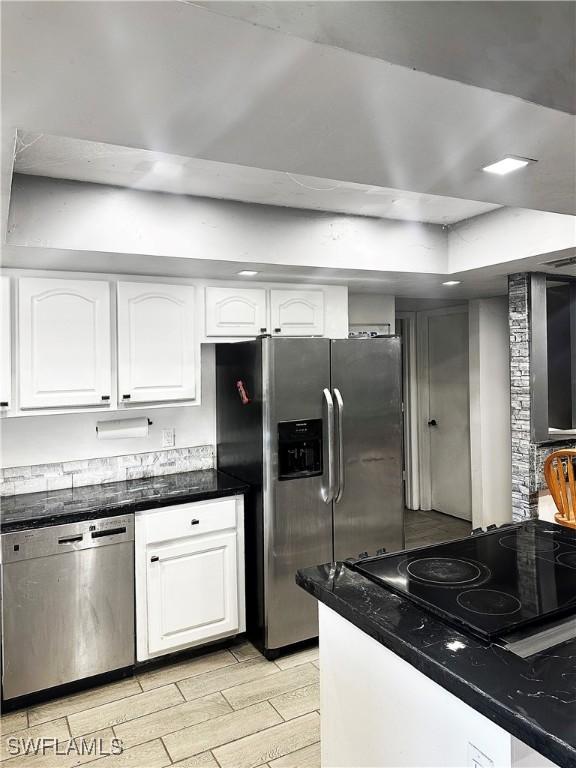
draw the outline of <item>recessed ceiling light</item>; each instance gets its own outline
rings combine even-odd
[[[446,281],[442,283],[442,285],[447,286],[455,286],[461,284],[461,281],[457,280],[452,280],[450,281]]]
[[[237,273],[238,275],[248,277],[254,276],[258,274],[258,271],[248,270],[242,270]]]
[[[482,168],[483,171],[493,174],[500,175],[505,175],[525,167],[530,164],[537,161],[533,159],[509,155],[501,160],[488,165]]]

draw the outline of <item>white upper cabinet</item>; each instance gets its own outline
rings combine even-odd
[[[19,346],[20,408],[36,408],[100,405],[109,403],[111,392],[110,329],[110,287],[106,281],[45,278],[20,278],[19,283]]]
[[[194,400],[196,396],[196,369],[195,290],[193,286],[157,283],[118,282],[118,355],[119,401],[125,403],[182,400]]]
[[[0,279],[0,409],[11,407],[11,342],[10,279],[3,275]]]
[[[278,290],[274,289],[270,291],[271,311],[271,326],[273,335],[298,336],[324,336],[324,294],[322,290]]]
[[[252,337],[268,332],[267,320],[266,289],[231,288],[225,287],[207,287],[205,292],[206,312],[205,318],[206,326],[205,336],[224,337]]]

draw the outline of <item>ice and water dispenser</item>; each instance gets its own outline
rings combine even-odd
[[[278,423],[278,480],[289,480],[314,476],[322,474],[322,419],[282,422]]]

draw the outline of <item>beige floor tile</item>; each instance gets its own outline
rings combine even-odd
[[[7,735],[15,731],[24,729],[28,727],[28,721],[27,712],[25,709],[3,714],[0,718],[0,733]]]
[[[198,755],[193,756],[173,764],[174,768],[219,768],[218,764],[213,756],[211,752],[207,751]]]
[[[220,693],[215,693],[202,698],[176,705],[127,722],[114,727],[115,735],[122,740],[125,748],[130,748],[136,745],[231,712],[232,708]]]
[[[238,661],[244,661],[255,658],[260,658],[262,655],[250,642],[246,641],[230,647],[229,649]]]
[[[143,673],[139,677],[143,690],[149,690],[155,688],[190,677],[202,674],[238,663],[236,657],[227,650],[222,650],[183,661],[164,667],[159,668]]]
[[[314,646],[289,655],[278,658],[275,663],[282,670],[287,669],[319,659],[319,650],[318,646]]]
[[[318,682],[305,687],[292,690],[270,699],[270,702],[285,720],[289,720],[319,709],[320,703],[320,687]]]
[[[131,749],[125,750],[121,755],[113,755],[99,759],[89,764],[91,768],[162,768],[170,764],[170,759],[160,739],[136,746]]]
[[[222,768],[254,768],[267,762],[283,756],[319,741],[320,735],[320,721],[317,713],[313,713],[267,729],[259,733],[244,737],[213,750],[216,759]]]
[[[173,684],[98,706],[69,716],[68,720],[72,735],[77,736],[95,730],[116,725],[166,708],[182,702],[183,698],[177,686]]]
[[[320,768],[320,741],[316,743],[294,752],[288,754],[269,763],[269,768]]]
[[[10,735],[3,733],[0,745],[0,760],[2,760],[22,754],[22,750],[27,744],[30,745],[29,739],[54,739],[57,741],[67,740],[70,735],[67,723],[65,717],[51,722],[35,726],[12,732]],[[12,747],[20,749],[20,753],[13,751]]]
[[[164,743],[171,757],[174,762],[193,755],[198,754],[243,737],[253,734],[282,722],[278,714],[268,702],[264,702],[176,732],[164,737]]]
[[[261,658],[238,663],[233,666],[189,678],[177,683],[185,698],[189,700],[226,689],[279,672],[278,667],[272,662]]]
[[[223,690],[223,694],[234,709],[239,709],[271,698],[295,689],[300,688],[318,681],[318,670],[311,664],[304,664],[291,669],[283,670],[271,675]]]
[[[312,662],[314,666],[318,669],[320,669],[320,663],[319,659]]]
[[[95,688],[65,697],[56,699],[30,708],[29,713],[30,725],[34,725],[72,714],[133,695],[141,693],[141,689],[136,679],[131,678]]]

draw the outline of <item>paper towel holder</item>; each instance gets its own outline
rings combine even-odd
[[[153,421],[149,418],[147,420],[148,426],[152,426],[153,425]],[[96,433],[98,433],[99,429],[98,428],[98,423],[95,428]]]

